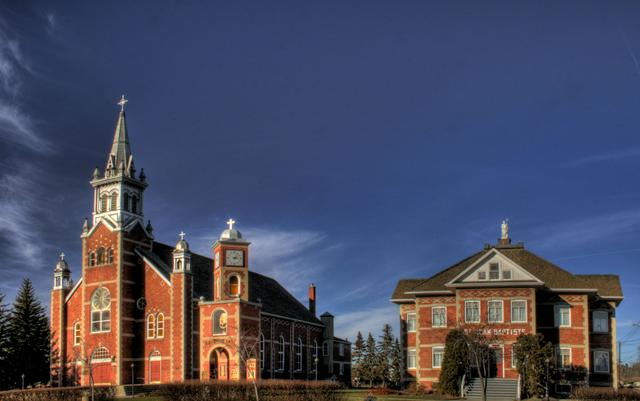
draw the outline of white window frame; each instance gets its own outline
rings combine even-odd
[[[559,304],[554,306],[554,319],[555,327],[571,327],[571,309],[570,305],[563,304]],[[562,321],[561,316],[562,318],[561,312],[564,308],[568,310],[568,316],[569,324],[563,324]]]
[[[489,264],[488,273],[488,280],[492,280],[490,281],[496,280],[500,280],[501,274],[501,268],[499,263],[493,262]],[[491,269],[493,266],[497,266],[497,278],[492,278],[491,275],[492,272]]]
[[[164,337],[165,327],[165,318],[164,314],[161,312],[157,314],[155,318],[156,322],[156,338],[161,339],[165,338]]]
[[[516,356],[515,347],[516,344],[514,342],[511,347],[511,367],[512,369],[516,369],[517,367],[517,360]]]
[[[441,328],[446,328],[447,326],[447,307],[443,305],[432,306],[432,327],[436,328],[440,327]],[[435,311],[437,310],[441,310],[443,309],[444,311],[444,323],[439,325],[435,325]]]
[[[417,356],[416,349],[414,348],[408,348],[407,351],[407,369],[416,369],[417,367]]]
[[[344,356],[344,345],[343,343],[339,343],[339,356]]]
[[[479,300],[465,300],[464,316],[465,322],[466,323],[480,323],[481,319],[481,304]],[[470,304],[477,304],[478,313],[477,316],[477,320],[473,320],[473,321],[468,319],[467,311],[469,303]]]
[[[264,370],[265,362],[265,338],[263,334],[264,333],[260,333],[259,340],[259,348],[260,368]]]
[[[299,336],[298,338],[295,345],[296,351],[296,362],[295,371],[298,372],[302,371],[303,365],[303,344],[302,340]]]
[[[594,350],[593,353],[593,365],[594,373],[610,373],[611,369],[610,352],[607,350]],[[597,366],[598,354],[604,354],[606,355],[607,365],[607,369],[605,370],[601,370],[597,369]]]
[[[444,351],[445,347],[443,346],[434,346],[436,347],[432,347],[432,368],[437,369],[441,369],[444,357]],[[441,354],[440,358],[439,365],[435,365],[435,361],[436,349]]]
[[[566,370],[570,368],[572,364],[572,349],[571,347],[561,346],[557,346],[556,349],[556,360],[557,368],[560,370]],[[562,350],[568,350],[569,352],[569,363],[566,367],[565,365],[562,361]]]
[[[513,275],[513,271],[509,269],[505,270],[502,270],[501,274],[502,280],[512,280]],[[508,273],[508,278],[506,277],[506,273]]]
[[[609,331],[609,312],[605,310],[596,310],[592,312],[592,329],[594,333],[608,333]],[[602,330],[597,330],[596,321],[597,319],[601,319],[605,321],[605,325],[606,327],[604,331]],[[603,317],[597,318],[596,316],[599,315],[604,315]]]
[[[74,342],[74,346],[77,346],[81,344],[81,324],[80,322],[76,322],[73,327],[74,339],[73,344]]]
[[[511,322],[514,323],[527,323],[528,321],[528,301],[525,299],[513,299],[510,301],[511,315]],[[513,314],[514,307],[514,303],[518,303],[520,302],[524,302],[524,320],[514,320],[514,312]]]
[[[487,272],[483,271],[478,271],[478,280],[487,280]],[[484,277],[480,276],[483,275],[484,275]]]
[[[323,356],[328,356],[329,354],[329,345],[328,341],[324,340],[322,348],[323,348],[322,353],[323,351]]]
[[[146,334],[146,338],[149,339],[155,339],[156,337],[156,318],[154,314],[150,314],[147,316],[146,323],[147,329]]]
[[[488,311],[487,315],[488,323],[504,323],[504,301],[502,300],[492,299],[494,300],[488,300],[487,303],[487,311]],[[498,320],[492,320],[491,317],[491,304],[496,304],[499,303],[500,305],[500,319]]]
[[[281,334],[278,341],[278,358],[279,356],[278,363],[278,371],[284,371],[285,367],[285,340],[284,338]]]
[[[408,313],[407,316],[407,332],[416,332],[417,322],[417,320],[416,313]]]

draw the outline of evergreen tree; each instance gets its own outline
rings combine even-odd
[[[50,336],[48,319],[44,308],[36,297],[35,291],[30,280],[25,278],[16,297],[9,326],[9,360],[11,364],[9,375],[12,384],[16,387],[21,386],[21,375],[24,374],[25,386],[34,384],[38,382],[47,383],[49,379]]]
[[[398,338],[396,338],[393,345],[391,355],[389,375],[388,379],[390,384],[396,388],[401,386],[403,377],[403,371],[402,350]]]
[[[383,325],[383,333],[380,339],[378,358],[377,372],[381,381],[385,388],[390,379],[391,361],[394,342],[394,337],[392,331],[392,327],[388,324]]]
[[[374,382],[378,379],[378,371],[379,367],[378,360],[378,351],[376,345],[375,339],[371,333],[369,332],[364,351],[364,354],[362,358],[362,379],[369,382],[369,385],[372,386]]]
[[[9,357],[9,333],[10,311],[6,304],[4,303],[5,295],[0,293],[0,391],[9,388],[9,384],[7,377],[10,372],[8,357]]]
[[[358,331],[354,346],[352,353],[352,367],[353,365],[352,373],[356,381],[359,382],[362,380],[362,368],[363,358],[365,351],[365,344],[364,339],[362,333]]]
[[[445,344],[445,350],[439,380],[439,389],[446,394],[453,396],[459,396],[459,391],[462,378],[466,372],[469,361],[469,355],[466,340],[466,336],[462,330],[457,329],[449,332],[446,337]]]

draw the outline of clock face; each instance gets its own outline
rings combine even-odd
[[[239,250],[227,250],[226,253],[226,265],[231,266],[244,266],[244,255],[243,251]]]

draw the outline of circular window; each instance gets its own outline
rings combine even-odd
[[[109,292],[106,288],[102,287],[97,289],[94,293],[92,297],[91,303],[94,310],[108,310],[110,307],[110,303],[111,301]]]

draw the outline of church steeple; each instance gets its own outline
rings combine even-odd
[[[124,107],[128,101],[123,94],[121,99],[117,104],[121,106],[116,126],[111,150],[108,156],[105,172],[105,177],[109,177],[121,175],[134,178],[135,170],[128,137]]]
[[[113,228],[122,228],[137,220],[143,225],[143,191],[147,186],[146,177],[141,169],[139,178],[135,176],[135,169],[129,140],[124,107],[128,101],[123,94],[118,104],[120,108],[114,133],[112,145],[108,157],[104,174],[100,174],[99,168],[95,169],[91,183],[94,188],[93,227],[99,220],[106,220]]]

